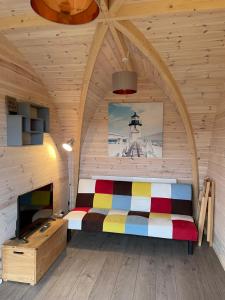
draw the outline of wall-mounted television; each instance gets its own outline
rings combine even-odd
[[[38,228],[39,228],[51,218],[53,214],[53,183],[47,185],[34,190],[19,196],[17,203],[17,216],[16,237],[20,239],[25,237]]]

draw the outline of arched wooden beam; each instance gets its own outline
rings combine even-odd
[[[74,166],[70,166],[74,169],[73,176],[73,186],[70,187],[73,189],[72,195],[73,195],[71,200],[75,203],[75,198],[76,194],[78,181],[80,165],[80,155],[81,147],[82,131],[84,116],[84,111],[89,87],[91,78],[94,68],[96,61],[98,55],[104,40],[105,35],[108,30],[108,25],[100,22],[97,26],[90,49],[85,71],[84,74],[81,93],[79,110],[78,123],[78,129],[74,149]]]
[[[194,195],[195,203],[195,214],[197,211],[197,201],[199,190],[199,179],[198,166],[197,151],[191,122],[187,108],[185,102],[178,86],[169,69],[153,46],[137,28],[136,26],[129,21],[120,21],[118,22],[114,22],[116,28],[128,38],[149,60],[159,74],[161,80],[163,84],[165,93],[176,105],[179,113],[183,122],[185,128],[190,149],[191,153],[192,161],[192,174]]]
[[[116,15],[117,13],[120,9],[123,4],[125,4],[126,0],[113,0],[115,1],[110,1],[110,12],[112,15]]]

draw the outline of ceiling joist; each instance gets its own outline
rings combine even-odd
[[[172,0],[155,1],[153,2],[140,1],[126,4],[124,0],[115,0],[110,7],[110,14],[107,18],[111,21],[125,20],[129,19],[129,20],[158,15],[167,14],[195,12],[213,11],[220,10],[225,10],[225,0],[218,0],[214,1],[210,0],[194,1]],[[0,30],[6,30],[14,28],[27,28],[37,26],[45,26],[49,28],[57,25],[44,19],[30,11],[28,11],[27,14],[21,15],[17,15],[2,17],[0,19]],[[105,22],[105,17],[102,12],[96,21],[97,22]],[[105,2],[107,6],[108,2]]]

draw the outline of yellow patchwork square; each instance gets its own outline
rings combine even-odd
[[[105,219],[104,218],[103,227],[103,232],[121,233],[125,233],[125,225],[127,216],[125,215],[107,215]]]
[[[171,214],[163,213],[150,213],[149,219],[150,218],[160,218],[167,219],[171,219]]]
[[[101,194],[95,193],[93,203],[93,208],[110,209],[112,208],[112,194]]]
[[[133,182],[132,185],[132,196],[139,196],[150,197],[151,195],[151,183],[139,182]]]

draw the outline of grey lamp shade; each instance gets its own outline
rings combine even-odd
[[[119,71],[121,72],[117,72],[113,73],[112,78],[113,93],[118,94],[133,94],[137,92],[137,74],[136,72],[128,71]]]

